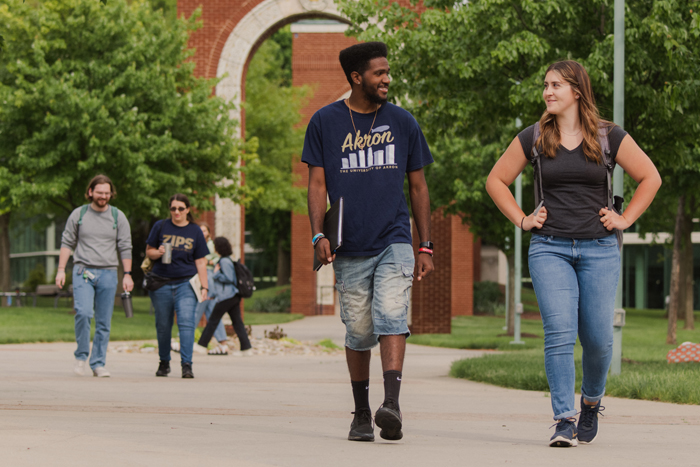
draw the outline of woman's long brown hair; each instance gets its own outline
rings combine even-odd
[[[582,129],[583,139],[583,152],[588,159],[597,163],[602,163],[601,148],[598,138],[598,132],[601,125],[608,128],[613,124],[600,118],[591,86],[590,79],[584,67],[576,61],[567,60],[553,63],[546,71],[544,76],[551,71],[558,73],[562,79],[570,84],[574,93],[579,94],[579,117]],[[561,136],[556,120],[556,116],[545,110],[539,122],[540,126],[540,135],[536,143],[537,147],[541,148],[546,156],[553,159],[556,155],[556,150],[560,144]]]

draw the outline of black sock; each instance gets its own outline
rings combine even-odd
[[[369,379],[362,381],[351,381],[352,388],[355,405],[355,413],[362,409],[370,410],[369,399]]]
[[[393,370],[383,372],[384,381],[385,395],[385,402],[390,400],[394,402],[398,409],[398,402],[402,376],[402,372]]]

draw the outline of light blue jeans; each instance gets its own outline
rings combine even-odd
[[[74,354],[76,359],[86,361],[90,355],[89,364],[92,369],[105,366],[107,352],[111,327],[111,323],[117,286],[117,269],[109,269],[87,268],[76,263],[73,268],[73,287],[75,315],[75,332],[77,344],[77,348]],[[93,342],[92,353],[90,354],[90,338],[91,320],[95,317],[95,331]],[[86,270],[95,275],[94,279],[84,279],[83,274]]]
[[[582,394],[589,402],[596,402],[602,399],[612,355],[614,304],[620,269],[620,253],[615,235],[594,239],[576,239],[533,234],[529,249],[529,267],[543,323],[545,338],[545,368],[549,384],[555,420],[574,416],[577,412],[575,402],[575,382],[574,345],[578,334],[583,350],[582,364],[583,370]]]
[[[407,315],[415,263],[412,245],[400,243],[389,245],[380,255],[363,257],[349,256],[338,256],[333,263],[336,279],[336,285],[340,298],[341,318],[346,327],[346,338],[345,345],[352,350],[361,351],[369,350],[378,344],[378,337],[384,335],[410,335],[407,323]]]
[[[156,326],[160,361],[170,361],[172,330],[175,314],[177,314],[177,321],[180,337],[180,344],[181,364],[191,364],[194,341],[194,331],[195,327],[194,316],[197,303],[197,299],[189,280],[176,284],[166,284],[157,290],[149,293],[152,302],[155,310]]]

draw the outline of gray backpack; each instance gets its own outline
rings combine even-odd
[[[608,127],[601,125],[598,132],[598,140],[602,150],[602,155],[603,163],[606,167],[607,193],[606,205],[608,209],[621,215],[624,198],[613,195],[612,182],[612,175],[616,164],[611,160],[608,133]],[[539,206],[540,202],[544,201],[544,197],[541,168],[540,150],[535,146],[540,134],[540,125],[538,121],[534,126],[533,140],[532,144],[531,161],[534,171],[534,176],[535,206]],[[622,231],[614,229],[618,241],[618,245],[621,250],[623,241]]]

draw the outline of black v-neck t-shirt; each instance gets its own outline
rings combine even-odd
[[[586,158],[581,144],[571,151],[560,145],[557,149],[555,159],[540,155],[544,196],[544,205],[547,210],[547,219],[541,229],[533,229],[532,232],[537,234],[580,239],[600,238],[613,234],[605,228],[598,213],[600,209],[607,206],[607,191],[606,169],[602,162],[599,164]],[[620,145],[627,133],[618,126],[614,126],[608,136],[613,165]],[[528,160],[531,160],[534,131],[534,125],[528,127],[518,134],[519,141]],[[524,209],[526,213],[531,211]]]

